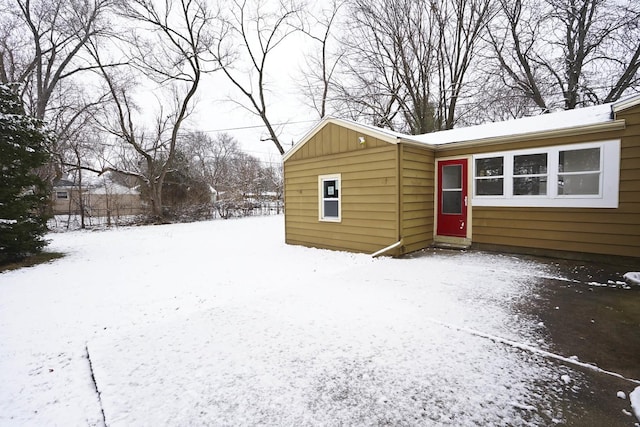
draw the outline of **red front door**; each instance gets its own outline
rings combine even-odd
[[[448,160],[438,162],[438,207],[437,234],[443,236],[466,237],[467,233],[467,159],[460,159],[458,160]]]

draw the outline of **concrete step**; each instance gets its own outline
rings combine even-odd
[[[469,249],[471,245],[469,244],[456,243],[446,242],[434,242],[433,247],[436,248],[443,249],[460,250],[464,250]]]

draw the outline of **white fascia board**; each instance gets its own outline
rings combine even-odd
[[[567,128],[545,131],[486,138],[474,140],[462,141],[448,143],[435,145],[436,151],[445,151],[477,146],[494,145],[507,144],[511,143],[569,136],[587,135],[587,134],[619,130],[624,130],[627,123],[623,120],[612,121],[585,126]]]
[[[640,95],[635,95],[615,102],[612,106],[612,109],[615,114],[621,111],[640,105]]]
[[[397,144],[402,139],[406,138],[408,136],[403,134],[357,123],[352,121],[330,117],[327,117],[323,119],[308,131],[302,139],[297,143],[287,152],[283,156],[283,162],[287,161],[292,156],[314,136],[318,132],[325,126],[328,124],[334,124],[349,129],[353,130],[365,136],[373,137],[384,141],[391,144]]]

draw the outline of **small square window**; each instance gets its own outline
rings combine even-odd
[[[547,174],[547,153],[538,153],[540,154],[516,155],[514,157],[514,166],[513,170],[514,175],[526,175]]]
[[[503,195],[504,190],[503,178],[491,178],[487,179],[476,179],[476,195],[481,196],[485,196],[492,195],[490,196]]]
[[[476,177],[487,177],[504,176],[504,161],[503,157],[491,157],[489,158],[482,158],[476,159]]]
[[[324,186],[324,197],[325,199],[332,198],[338,198],[337,181],[335,180],[325,180],[324,182],[323,180]]]
[[[582,149],[576,150],[560,151],[559,154],[558,173],[584,172],[586,171],[593,172],[600,172],[600,147],[595,148]]]
[[[340,222],[341,220],[341,175],[323,175],[325,176],[319,176],[319,221]]]

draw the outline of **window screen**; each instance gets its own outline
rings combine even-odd
[[[474,154],[473,161],[474,168],[473,179],[474,186],[472,203],[477,206],[546,207],[605,208],[617,208],[619,204],[618,196],[620,185],[621,159],[621,142],[618,138],[612,140],[540,147],[489,153]]]
[[[504,195],[504,159],[501,155],[500,157],[482,158],[475,159],[475,194],[483,196],[490,195]]]
[[[518,155],[513,156],[513,195],[547,195],[547,153],[536,153],[538,154]]]
[[[558,159],[558,195],[598,195],[600,192],[600,158],[600,147],[576,150],[560,151]]]
[[[328,176],[319,176],[320,184],[320,220],[329,221],[334,221],[339,222],[341,214],[340,203],[341,203],[340,176],[338,175],[332,175]]]

